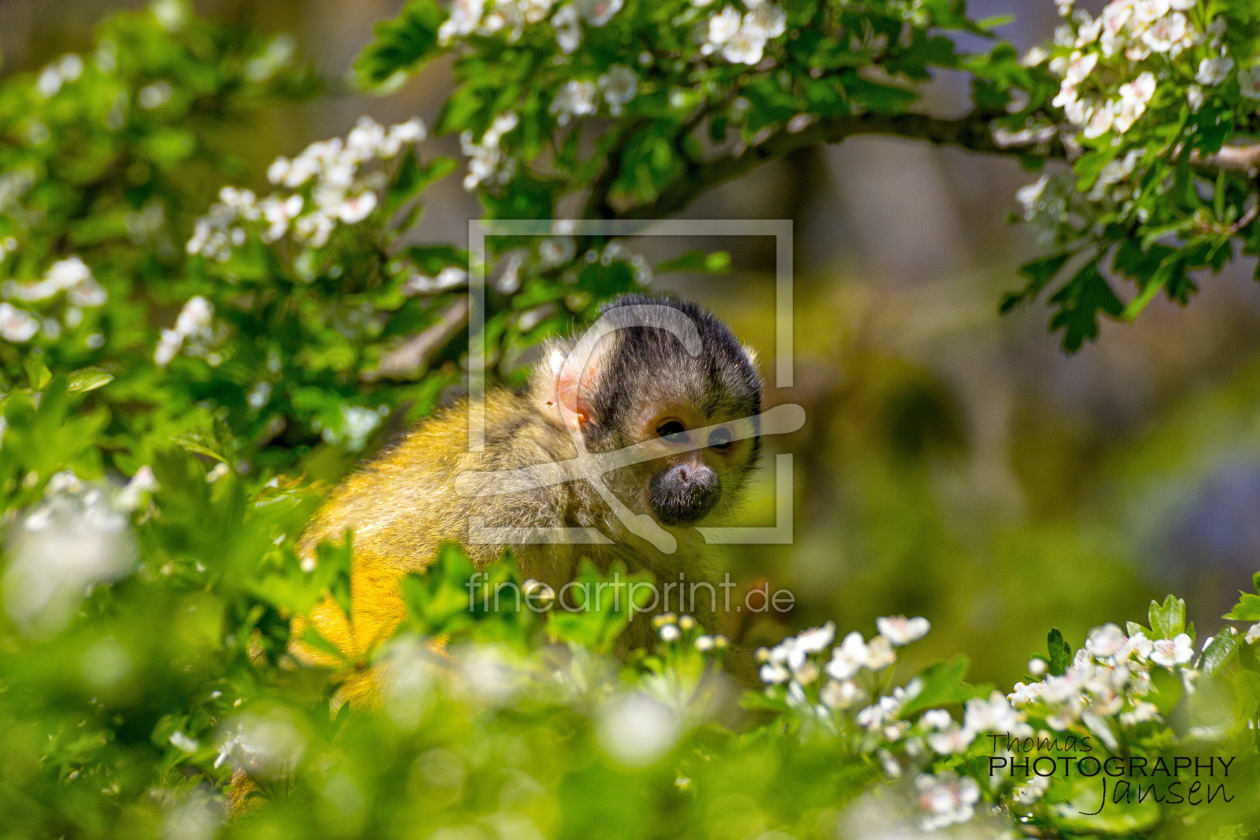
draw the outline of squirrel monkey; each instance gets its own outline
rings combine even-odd
[[[587,557],[603,572],[618,560],[631,572],[650,571],[669,599],[669,582],[680,581],[670,602],[659,599],[655,611],[691,612],[714,632],[720,595],[715,565],[694,525],[724,523],[759,455],[762,384],[753,356],[715,316],[688,302],[635,295],[612,301],[585,335],[549,343],[524,395],[501,389],[485,393],[483,446],[470,452],[470,411],[466,400],[422,423],[398,444],[348,477],[316,515],[298,547],[304,557],[314,558],[316,544],[353,532],[351,616],[346,616],[330,597],[309,617],[317,631],[357,662],[389,635],[406,614],[397,584],[403,575],[424,570],[443,542],[459,542],[477,567],[492,564],[510,547],[522,574],[560,591]],[[378,689],[369,671],[347,677],[340,698],[355,703],[372,702]],[[647,616],[636,616],[621,643],[630,647],[647,644],[653,631]],[[335,665],[329,656],[295,640],[293,654],[308,664]],[[560,530],[587,535],[573,541],[545,541]],[[301,618],[293,623],[296,640],[306,625]]]

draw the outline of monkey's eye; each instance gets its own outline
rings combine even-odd
[[[732,434],[727,428],[723,427],[711,431],[707,442],[709,447],[719,451],[725,451],[731,446],[732,440]]]
[[[671,443],[680,444],[684,444],[689,442],[689,436],[684,425],[680,421],[671,419],[663,422],[657,427],[656,431],[658,435]]]

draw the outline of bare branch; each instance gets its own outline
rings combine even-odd
[[[434,355],[445,347],[468,324],[469,312],[468,296],[460,296],[456,302],[442,312],[438,322],[409,339],[401,345],[385,354],[375,370],[365,372],[360,376],[366,381],[374,381],[382,379],[403,380],[415,379],[423,372]]]
[[[1191,155],[1191,160],[1196,166],[1210,170],[1237,171],[1250,173],[1254,174],[1260,166],[1260,144],[1223,146],[1219,151],[1211,155],[1202,155],[1195,151]]]

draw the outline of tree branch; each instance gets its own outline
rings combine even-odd
[[[667,188],[652,202],[631,207],[618,214],[620,218],[639,219],[667,217],[680,210],[701,192],[744,175],[763,164],[810,146],[839,143],[851,137],[866,135],[897,137],[965,149],[976,153],[1067,160],[1070,156],[1057,130],[1008,132],[995,122],[1006,113],[977,110],[956,118],[944,118],[914,113],[848,116],[815,122],[799,130],[782,129],[737,155],[721,157],[689,165],[685,174]],[[1255,172],[1260,169],[1260,143],[1224,147],[1213,155],[1192,154],[1192,161],[1196,169],[1209,174],[1221,171]]]
[[[630,208],[619,215],[623,218],[665,217],[679,210],[698,194],[716,185],[738,178],[763,164],[810,146],[839,143],[851,137],[865,135],[891,136],[924,141],[937,145],[954,146],[980,153],[1010,155],[1019,154],[1066,160],[1067,152],[1056,133],[1024,133],[1014,135],[994,126],[994,120],[1005,113],[973,112],[957,118],[943,118],[920,114],[868,114],[817,121],[797,131],[783,129],[737,155],[691,165],[685,175],[665,190],[651,203]]]
[[[1197,167],[1214,171],[1235,171],[1253,173],[1260,167],[1260,143],[1243,145],[1225,146],[1212,155],[1202,155],[1196,151],[1191,152],[1191,162]]]

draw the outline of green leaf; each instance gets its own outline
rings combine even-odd
[[[973,686],[962,681],[970,665],[967,656],[959,655],[947,661],[935,664],[923,670],[919,676],[923,686],[919,694],[905,705],[902,714],[909,714],[932,707],[963,702],[974,697],[987,695],[990,686]]]
[[[31,391],[42,391],[47,387],[52,378],[52,375],[47,366],[40,360],[33,358],[26,358],[23,363],[26,371]]]
[[[1073,660],[1073,652],[1071,647],[1065,640],[1059,628],[1053,628],[1049,633],[1047,639],[1049,669],[1051,674],[1062,675]]]
[[[1000,305],[1000,312],[1004,314],[1024,303],[1035,299],[1041,291],[1059,272],[1071,257],[1073,252],[1067,251],[1034,260],[1024,264],[1018,270],[1019,275],[1028,279],[1025,288],[1017,293],[1009,293],[1004,296]]]
[[[1185,630],[1185,602],[1170,594],[1161,605],[1154,601],[1151,602],[1148,612],[1149,623],[1156,639],[1172,639]]]
[[[695,250],[679,257],[659,263],[655,268],[656,272],[662,274],[674,272],[686,272],[712,274],[724,274],[729,272],[731,268],[731,258],[728,252],[721,251],[709,253],[699,250]]]
[[[1071,281],[1051,298],[1051,303],[1057,306],[1058,310],[1049,323],[1052,330],[1063,330],[1063,348],[1070,353],[1077,352],[1086,339],[1093,340],[1098,336],[1098,320],[1100,313],[1116,319],[1123,313],[1124,306],[1098,268],[1097,259],[1093,259],[1078,271]]]
[[[70,374],[68,381],[68,392],[85,392],[95,390],[104,386],[115,379],[113,375],[99,368],[85,368]]]
[[[1203,653],[1200,668],[1210,675],[1215,674],[1238,651],[1239,638],[1232,628],[1226,627],[1221,630],[1206,647]]]
[[[435,0],[410,0],[398,17],[378,24],[375,30],[375,41],[366,48],[355,63],[355,71],[361,83],[367,88],[377,88],[397,77],[413,73],[438,51],[437,31],[447,15]]]
[[[1260,595],[1240,593],[1241,597],[1230,613],[1224,615],[1225,619],[1251,622],[1260,621]]]

